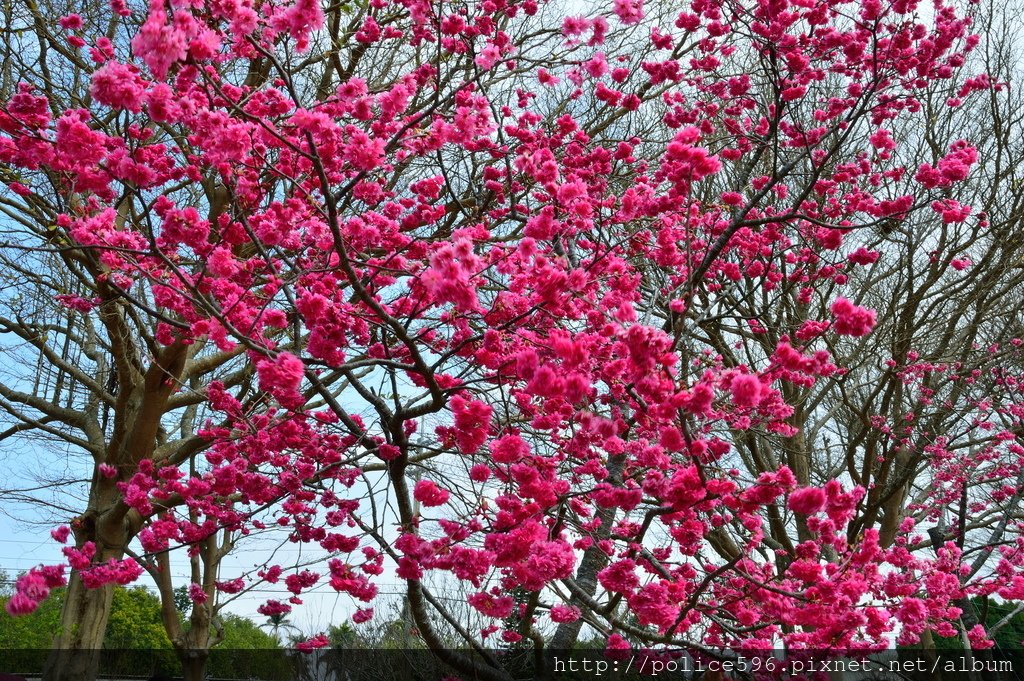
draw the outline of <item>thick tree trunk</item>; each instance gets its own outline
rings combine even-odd
[[[109,585],[96,589],[87,589],[76,571],[71,577],[61,616],[61,631],[55,639],[43,673],[43,681],[92,681],[98,676],[99,653],[102,648],[113,597],[113,586]]]
[[[206,677],[206,671],[209,655],[209,650],[203,649],[177,649],[177,654],[182,666],[184,681],[204,681]]]
[[[185,681],[204,681],[210,652],[211,641],[211,613],[207,603],[195,603],[192,610],[189,630],[174,638],[174,643],[176,652],[182,667]],[[211,539],[206,539],[206,549],[211,550]],[[207,576],[212,582],[212,577]]]
[[[93,681],[96,676],[113,600],[113,583],[92,589],[86,587],[78,570],[73,570],[70,576],[66,597],[61,613],[60,625],[44,670],[43,681]],[[121,513],[114,510],[117,491],[114,482],[97,477],[93,481],[89,510],[72,523],[78,549],[90,541],[98,548],[92,563],[101,564],[113,560],[122,560],[129,536]],[[95,509],[108,509],[107,513],[100,513]]]
[[[167,401],[183,371],[189,348],[184,345],[169,345],[144,373],[132,353],[120,310],[113,302],[107,302],[104,314],[112,336],[121,342],[118,375],[119,385],[114,429],[103,462],[117,469],[117,478],[108,478],[94,470],[87,510],[71,523],[77,548],[91,541],[98,549],[93,564],[123,559],[126,547],[139,528],[128,520],[128,509],[116,485],[135,473],[140,460],[152,457],[162,416],[166,410]],[[99,652],[102,648],[113,598],[113,584],[90,590],[85,587],[78,573],[73,571],[61,616],[61,626],[44,670],[43,681],[94,681],[98,672]],[[110,300],[116,300],[118,296],[111,293]]]

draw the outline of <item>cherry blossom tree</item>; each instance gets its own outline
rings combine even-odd
[[[50,400],[30,404],[5,387],[18,428],[71,437],[96,460],[88,515],[74,525],[69,602],[58,647],[86,649],[102,636],[110,583],[129,582],[179,545],[198,563],[215,566],[221,540],[274,526],[331,554],[319,568],[267,565],[257,578],[284,584],[294,597],[265,603],[263,615],[282,617],[319,583],[353,599],[355,623],[370,620],[381,574],[398,576],[418,635],[443,663],[479,678],[509,678],[489,647],[527,643],[538,652],[571,648],[587,625],[614,655],[643,648],[870,650],[961,630],[972,648],[991,642],[965,609],[973,595],[1024,598],[1018,507],[1022,491],[1018,418],[1020,322],[1003,296],[1015,288],[1012,146],[1018,126],[1002,60],[971,67],[973,8],[908,0],[694,0],[682,7],[627,0],[570,10],[532,0],[455,3],[397,0],[349,3],[156,0],[143,9],[115,0],[93,18],[67,14],[39,46],[76,66],[89,94],[57,97],[42,67],[12,92],[0,118],[0,159],[7,167],[6,211],[25,237],[5,244],[75,282],[75,289],[39,295],[81,318],[60,327],[74,345],[92,327],[118,385],[116,393],[84,371],[85,393],[116,416],[92,439]],[[64,575],[52,566],[28,573],[8,609],[29,611]],[[246,584],[209,573],[195,584],[197,604]],[[461,584],[482,628],[436,594],[440,583]],[[88,669],[52,668],[47,678],[88,678]],[[29,330],[22,339],[44,356],[50,346]]]
[[[5,166],[3,178],[11,189],[0,200],[5,219],[0,260],[4,281],[0,327],[5,334],[0,402],[5,418],[0,438],[20,450],[12,459],[18,473],[5,479],[3,494],[8,503],[32,510],[36,521],[61,526],[52,535],[67,547],[72,575],[63,610],[61,635],[55,640],[54,674],[70,678],[94,678],[95,657],[87,653],[101,649],[115,583],[128,583],[147,571],[161,597],[163,623],[184,661],[201,672],[207,650],[224,636],[217,611],[244,586],[233,580],[218,581],[220,562],[239,538],[230,528],[190,534],[188,556],[177,562],[170,551],[144,553],[130,544],[142,528],[182,499],[163,498],[151,512],[140,513],[127,506],[119,486],[146,459],[165,469],[195,470],[196,458],[210,443],[196,432],[208,416],[203,392],[212,377],[237,390],[242,399],[260,401],[252,368],[239,358],[241,351],[218,352],[202,343],[164,347],[154,340],[160,318],[152,293],[142,283],[129,291],[110,286],[111,270],[96,253],[78,248],[57,227],[58,215],[85,199],[63,168]],[[107,36],[99,43],[105,51],[130,40],[131,21],[106,6],[87,7],[82,16],[67,16],[58,25],[46,18],[64,15],[69,8],[29,3],[13,6],[4,32],[3,101],[22,102],[31,82],[43,84],[48,98],[39,112],[71,110],[89,101],[92,74],[99,64],[83,52],[71,32],[103,26]],[[181,190],[207,216],[215,219],[225,202],[204,198],[202,183]],[[64,579],[55,571],[25,577],[27,593],[41,594]],[[174,576],[180,570],[188,574],[186,588],[194,604],[185,618],[176,606]],[[97,129],[120,135],[122,121],[110,117],[92,122]],[[33,601],[19,598],[8,607],[13,613],[31,610]],[[86,572],[74,571],[93,562],[104,567]],[[117,204],[127,220],[130,200]],[[20,189],[24,181],[36,188],[31,195]]]

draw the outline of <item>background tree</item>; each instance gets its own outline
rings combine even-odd
[[[279,644],[283,641],[282,632],[297,631],[295,627],[290,621],[285,613],[278,612],[268,616],[267,621],[263,626],[269,629],[271,635]]]

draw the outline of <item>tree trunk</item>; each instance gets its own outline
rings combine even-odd
[[[211,644],[211,613],[208,603],[195,603],[192,610],[189,630],[179,637],[174,639],[175,650],[183,669],[184,681],[201,681],[205,679]],[[210,540],[206,542],[208,549]]]
[[[71,523],[78,549],[91,540],[98,550],[92,564],[123,559],[126,547],[139,529],[127,520],[128,508],[116,483],[126,481],[136,470],[140,460],[152,457],[162,414],[187,361],[188,345],[170,345],[160,354],[143,374],[126,354],[118,379],[120,383],[114,429],[103,460],[117,469],[118,477],[110,480],[94,469],[87,510]],[[85,588],[77,571],[72,571],[66,599],[61,614],[61,626],[44,669],[43,681],[94,681],[98,673],[99,652],[102,648],[113,598],[113,584],[94,589]],[[111,334],[121,334],[121,341],[128,340],[118,308],[110,303],[105,314],[111,326]],[[110,293],[111,301],[118,296]]]
[[[206,677],[206,670],[209,654],[208,649],[177,649],[176,651],[182,666],[184,681],[204,681]]]
[[[597,575],[608,562],[607,555],[598,545],[598,541],[610,538],[616,515],[616,509],[608,508],[597,511],[601,522],[596,530],[593,544],[585,550],[575,576],[575,582],[588,596],[593,597],[597,591]],[[549,653],[570,651],[575,647],[584,623],[582,618],[572,622],[559,624],[548,646]],[[609,457],[608,470],[608,481],[618,487],[622,487],[622,473],[625,463],[625,457],[621,455]],[[581,598],[574,593],[570,599],[570,605],[586,610]],[[552,669],[553,661],[548,659],[548,672]]]
[[[93,681],[96,677],[102,648],[112,605],[114,585],[109,584],[96,588],[86,588],[78,570],[72,570],[61,614],[60,625],[44,670],[43,681]],[[130,533],[125,525],[123,512],[116,506],[119,495],[115,482],[94,474],[88,511],[71,522],[75,538],[75,546],[80,549],[90,541],[96,548],[93,566],[124,558],[124,548],[130,539]]]
[[[102,648],[113,597],[113,584],[94,589],[86,588],[77,572],[72,572],[61,616],[61,629],[55,640],[44,669],[42,681],[93,681],[97,676],[99,664],[99,653]]]

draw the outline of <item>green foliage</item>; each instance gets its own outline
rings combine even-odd
[[[142,587],[115,587],[104,644],[101,671],[142,676],[157,674],[181,676],[181,666],[163,625],[159,598]],[[226,678],[247,678],[254,676],[269,680],[290,678],[292,664],[274,636],[263,631],[251,620],[232,614],[222,616],[223,639],[210,654],[208,676]],[[0,671],[39,674],[60,623],[60,615],[66,593],[66,589],[55,589],[33,614],[14,618],[5,611],[6,603],[11,594],[10,580],[0,573],[0,650],[4,651]],[[251,655],[238,655],[239,650],[254,651]]]
[[[1022,642],[1024,642],[1024,613],[1013,614],[1015,604],[998,603],[985,597],[978,597],[971,600],[976,616],[988,632],[999,623],[1001,628],[992,636],[996,646],[991,652],[997,660],[1008,661],[1015,670],[1024,668],[1024,654],[1022,654]],[[941,659],[958,660],[965,650],[961,636],[943,637],[933,635],[933,652]],[[911,651],[910,657],[905,659],[920,659],[918,651],[925,649],[920,643],[912,646],[900,647],[901,654]],[[939,674],[937,678],[959,681],[961,674]],[[1008,620],[1004,625],[1003,620],[1010,616]]]
[[[172,646],[162,622],[160,609],[161,605],[159,598],[142,587],[129,588],[115,588],[112,607],[104,642],[104,648],[131,649],[171,649]]]
[[[270,630],[275,641],[278,645],[289,636],[299,633],[297,629],[284,613],[276,613],[269,616],[264,626]]]
[[[161,619],[161,604],[159,598],[142,587],[115,588],[111,610],[104,642],[105,651],[104,664],[122,674],[149,675],[155,673],[170,674],[176,672],[179,667],[176,656]]]
[[[181,585],[173,590],[173,597],[177,611],[183,616],[187,616],[191,610],[192,606],[192,601],[186,585]]]
[[[356,649],[368,647],[367,642],[361,633],[347,621],[339,625],[331,625],[328,630],[327,634],[331,648],[346,649]]]
[[[114,588],[111,611],[105,636],[101,668],[127,674],[147,675],[155,673],[173,673],[178,667],[175,655],[161,620],[159,599],[142,587]],[[5,668],[21,672],[39,671],[60,625],[60,615],[67,591],[62,588],[53,591],[33,614],[14,618],[5,611],[7,596],[0,598],[0,649],[5,650]]]
[[[276,649],[280,647],[274,637],[260,629],[252,620],[228,613],[223,616],[224,640],[219,644],[220,648],[244,650],[263,649]]]
[[[261,630],[259,626],[251,620],[232,614],[225,614],[222,620],[224,639],[211,653],[208,664],[208,676],[212,677],[241,679],[255,677],[271,680],[291,678],[292,664],[288,657],[287,651],[283,650],[274,636]],[[248,655],[239,651],[252,651]]]
[[[1024,613],[1018,613],[1010,618],[1006,625],[997,632],[994,639],[1000,649],[1005,650],[1020,651],[1024,642]],[[1000,622],[1014,611],[1014,605],[989,601],[987,605],[987,612],[985,616],[985,624],[990,627]]]
[[[998,649],[1006,651],[1020,651],[1024,642],[1024,613],[1018,613],[1009,619],[993,637]],[[999,603],[983,597],[977,597],[971,601],[978,619],[988,631],[1013,612],[1015,606],[1011,604]],[[949,637],[933,636],[935,648],[942,650],[963,650],[963,642],[961,636]],[[914,649],[921,647],[913,645]]]
[[[61,609],[63,602],[63,588],[55,591],[51,597],[42,603],[32,615],[20,617],[13,617],[6,612],[6,604],[9,598],[6,594],[0,598],[0,649],[8,650],[19,649],[48,649],[59,626]]]
[[[12,591],[5,589],[0,599],[0,650],[4,650],[4,659],[1,671],[23,672],[41,669],[47,651],[51,645],[55,634],[59,627],[61,609],[63,601],[63,590],[57,590],[50,599],[44,601],[31,616],[13,617],[6,612],[6,605]],[[5,577],[4,581],[5,587],[11,583]]]

